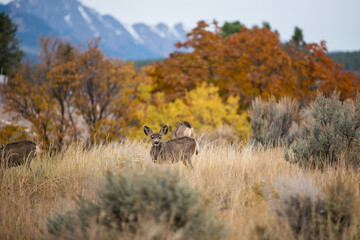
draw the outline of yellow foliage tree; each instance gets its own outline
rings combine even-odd
[[[21,126],[9,125],[3,125],[5,126],[0,126],[0,147],[8,143],[20,140],[26,139],[28,138],[26,130],[26,128]]]
[[[202,85],[195,89],[186,93],[184,100],[180,99],[176,99],[175,101],[168,103],[165,101],[165,97],[163,93],[157,93],[155,98],[157,99],[156,104],[152,104],[147,107],[145,114],[139,117],[143,122],[143,123],[157,131],[165,124],[169,124],[171,129],[175,127],[180,121],[189,121],[197,131],[208,130],[214,130],[223,125],[228,125],[232,126],[236,134],[241,138],[245,138],[249,136],[250,130],[250,126],[247,111],[241,114],[237,114],[239,97],[230,96],[225,103],[219,95],[217,87],[203,83]],[[138,131],[134,132],[134,136],[138,138],[145,138],[141,128]]]

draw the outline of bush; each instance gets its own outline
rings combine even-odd
[[[285,159],[291,162],[299,163],[301,165],[308,165],[312,166],[323,167],[327,164],[337,163],[342,158],[346,163],[359,164],[359,159],[355,155],[350,153],[359,150],[356,146],[356,142],[359,138],[360,134],[360,95],[358,94],[355,102],[350,99],[344,102],[339,101],[339,93],[335,93],[329,98],[324,97],[320,92],[310,107],[310,114],[294,135],[295,140],[290,147],[290,151],[285,151]],[[355,156],[351,158],[348,156]]]
[[[311,194],[307,191],[302,191],[288,192],[282,195],[275,206],[275,212],[281,221],[285,221],[290,228],[293,235],[296,239],[343,239],[345,234],[350,232],[346,231],[353,222],[355,196],[348,184],[346,184],[343,180],[339,179],[331,183],[324,189],[323,196],[319,194]],[[345,239],[352,239],[348,235]]]
[[[277,104],[275,97],[270,97],[268,101],[269,102],[265,102],[258,97],[251,102],[250,111],[250,119],[251,127],[253,132],[252,137],[252,142],[256,145],[260,144],[267,146],[275,146],[285,144],[289,144],[291,141],[290,134],[290,130],[294,123],[298,110],[298,104],[296,100],[292,100],[288,97],[282,97]]]
[[[142,234],[149,234],[144,227],[148,225],[157,226],[161,229],[167,229],[165,232],[160,230],[155,233],[154,238],[165,239],[175,235],[179,239],[221,239],[224,233],[223,226],[209,210],[208,206],[200,199],[197,192],[193,190],[185,183],[180,178],[180,176],[169,171],[160,170],[144,171],[122,173],[118,175],[110,173],[107,174],[105,183],[98,193],[98,203],[82,200],[78,201],[76,209],[65,214],[57,213],[54,218],[49,218],[47,225],[49,234],[53,237],[64,238],[71,236],[76,239],[83,238],[87,239],[93,232],[97,228],[97,237],[101,237],[109,238],[108,234],[132,234],[138,236]]]

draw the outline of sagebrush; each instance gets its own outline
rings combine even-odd
[[[167,232],[157,232],[155,237],[163,239],[175,236],[179,239],[222,239],[225,233],[222,224],[210,210],[208,206],[199,198],[199,194],[180,178],[179,174],[166,170],[143,170],[130,173],[123,172],[118,174],[111,173],[107,173],[105,182],[98,192],[98,200],[95,202],[79,199],[74,210],[64,213],[58,213],[47,221],[48,233],[53,237],[66,239],[70,238],[75,239],[88,239],[93,229],[102,229],[99,233],[99,238],[110,237],[111,239],[112,234],[145,234],[143,226],[150,222],[157,225],[161,225]]]
[[[316,99],[311,105],[309,109],[310,114],[308,114],[294,135],[294,141],[291,145],[289,150],[285,151],[285,159],[291,162],[297,163],[301,165],[323,167],[328,164],[332,164],[339,163],[341,159],[347,165],[356,165],[360,164],[359,157],[360,152],[353,154],[355,152],[360,150],[356,147],[360,136],[360,95],[358,94],[356,100],[349,99],[343,102],[339,100],[340,93],[333,93],[330,97],[326,97],[319,92]]]
[[[290,130],[294,123],[297,116],[299,107],[297,101],[292,99],[289,97],[283,97],[277,103],[275,97],[270,97],[267,102],[258,97],[251,102],[250,110],[250,114],[252,133],[253,131],[251,141],[256,145],[274,146],[286,144],[284,145],[290,144],[291,140]]]

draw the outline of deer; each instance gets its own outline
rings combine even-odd
[[[187,136],[192,138],[196,138],[194,136],[194,129],[190,123],[186,121],[182,121],[184,122],[180,122],[172,132],[170,138],[173,139],[182,137]]]
[[[173,164],[181,160],[186,167],[189,164],[192,169],[193,167],[191,162],[191,158],[194,154],[194,153],[198,154],[199,150],[198,143],[193,138],[186,136],[165,141],[161,141],[161,138],[167,134],[169,129],[169,124],[163,126],[158,133],[154,133],[150,128],[144,125],[143,128],[145,135],[149,136],[152,142],[152,145],[150,150],[150,154],[153,162],[157,162],[161,163],[169,159]]]
[[[0,148],[0,165],[6,168],[15,167],[24,164],[29,168],[30,166],[31,161],[40,151],[39,147],[33,142],[28,140],[20,140],[22,141],[13,142],[5,145],[5,146]]]

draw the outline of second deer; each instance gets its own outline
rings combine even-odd
[[[0,149],[0,163],[1,167],[5,167],[6,168],[11,167],[15,167],[24,164],[28,167],[30,166],[30,163],[33,158],[38,154],[40,150],[38,146],[33,142],[28,140],[24,140],[16,142],[10,143],[1,148]]]
[[[153,161],[161,163],[162,162],[168,160],[174,163],[179,161],[183,162],[186,167],[189,164],[192,168],[191,158],[195,152],[198,153],[199,147],[197,143],[193,138],[186,136],[169,140],[170,141],[161,141],[162,137],[167,134],[169,127],[168,125],[163,126],[159,132],[160,133],[153,133],[151,129],[144,125],[143,128],[145,134],[151,138],[152,142],[152,146],[150,150],[150,154]]]
[[[180,122],[177,126],[172,132],[170,138],[173,139],[186,136],[193,138],[195,138],[194,135],[194,129],[190,123],[186,121],[182,121],[184,122]]]

